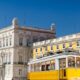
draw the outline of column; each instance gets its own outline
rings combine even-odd
[[[29,64],[28,67],[28,72],[32,71],[31,70],[31,64]]]
[[[59,70],[59,59],[55,59],[55,70]]]
[[[76,61],[76,55],[75,58],[75,67],[77,67],[76,63],[77,59]]]
[[[68,68],[68,57],[66,57],[66,68]]]

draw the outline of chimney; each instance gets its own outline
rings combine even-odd
[[[52,23],[50,28],[52,32],[53,31],[55,30],[55,23]]]

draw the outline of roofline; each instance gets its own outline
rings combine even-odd
[[[41,59],[37,59],[33,60],[35,59],[30,60],[28,64],[32,64],[36,63],[43,62],[50,60],[55,59],[65,58],[71,56],[76,57],[74,56],[80,57],[80,54],[71,52],[74,54],[58,54],[45,57],[39,58]]]
[[[47,33],[54,34],[55,32],[50,30],[40,29],[33,28],[25,27],[18,27],[14,29],[22,30],[26,31],[26,30],[30,31],[39,32]]]
[[[37,47],[37,45],[36,46],[34,46],[35,44],[42,43],[42,42],[46,42],[50,40],[50,43],[51,43],[51,41],[56,40],[56,42],[55,43],[59,43],[59,42],[62,42],[63,40],[60,41],[57,41],[57,40],[59,40],[60,38],[65,39],[64,41],[68,41],[73,39],[79,39],[75,36],[80,35],[80,33],[72,34],[71,35],[65,35],[66,36],[58,37],[58,38],[51,38],[51,39],[43,40],[43,41],[35,42],[33,43],[33,47]],[[66,39],[67,36],[69,39]],[[71,38],[70,36],[72,36]],[[38,45],[39,47],[40,45]],[[75,37],[75,38],[72,38]],[[54,43],[54,42],[53,43]],[[41,46],[42,46],[42,45]]]

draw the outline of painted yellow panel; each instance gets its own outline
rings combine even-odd
[[[33,53],[33,59],[36,59],[36,53]]]
[[[36,49],[33,49],[33,56],[34,60],[36,58],[35,54],[36,56]]]
[[[40,53],[40,48],[36,48],[38,49],[37,52],[39,55]]]
[[[56,70],[44,71],[36,72],[32,72],[28,73],[27,78],[30,80],[80,80],[80,68],[67,68],[66,70],[65,68],[65,73],[66,75],[64,77],[64,70],[63,69],[61,70]]]
[[[51,46],[47,46],[47,51],[50,51],[51,50]]]
[[[76,49],[77,45],[77,42],[72,42],[72,48],[75,49]]]
[[[33,53],[35,53],[35,49],[33,49]]]
[[[55,45],[53,45],[53,51],[56,52],[57,50],[57,46]]]
[[[79,80],[80,78],[80,68],[69,68],[65,71],[67,71],[67,80]]]
[[[63,44],[59,44],[59,49],[61,52],[63,48]]]
[[[31,80],[58,80],[58,71],[54,70],[56,71],[47,71],[35,72],[28,73],[28,79]]]
[[[65,43],[65,48],[69,48],[70,43],[66,42],[68,43]]]
[[[45,52],[45,47],[42,47],[42,51],[44,55]]]

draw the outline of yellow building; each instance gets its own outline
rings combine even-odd
[[[39,42],[33,43],[33,59],[30,60],[28,64],[29,68],[28,69],[28,73],[27,78],[30,80],[80,80],[80,51],[79,53],[80,47],[79,49],[80,45],[80,35],[79,33],[77,34],[71,35],[62,37],[55,39],[51,39]]]
[[[80,45],[80,33],[76,34],[75,34],[62,37],[54,39],[45,40],[40,42],[33,43],[33,59],[34,59],[45,56],[50,55],[50,52],[54,52],[52,53],[55,54],[61,52],[62,52],[66,49],[67,51],[67,49],[74,50],[79,50],[80,48],[79,49]]]

